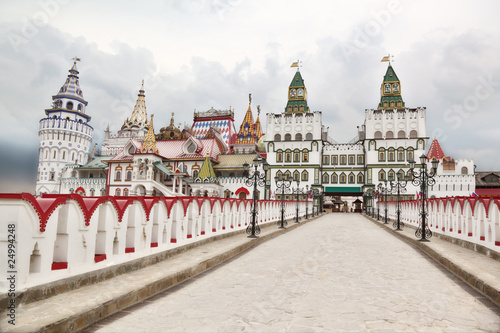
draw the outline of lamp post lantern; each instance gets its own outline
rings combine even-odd
[[[269,165],[266,160],[260,157],[256,157],[253,161],[254,170],[251,170],[251,165],[245,162],[243,165],[245,171],[249,173],[246,177],[245,183],[248,187],[253,186],[253,198],[252,219],[252,223],[247,227],[246,231],[248,235],[248,238],[257,238],[260,233],[260,226],[256,224],[257,206],[257,185],[261,186],[265,186],[266,175],[269,168]],[[259,165],[261,165],[264,172],[262,174],[258,169]]]
[[[280,229],[284,229],[288,223],[284,220],[284,211],[285,213],[284,202],[285,192],[290,194],[290,189],[291,181],[286,176],[283,178],[277,176],[275,177],[276,187],[276,194],[281,188],[281,219],[278,223]]]
[[[412,178],[412,183],[416,186],[420,186],[422,195],[421,208],[421,225],[416,229],[415,235],[419,240],[425,242],[430,240],[427,239],[432,237],[432,232],[426,224],[427,212],[426,203],[427,187],[434,185],[437,181],[433,178],[437,173],[437,169],[439,162],[438,160],[434,158],[431,163],[433,165],[429,173],[427,170],[427,163],[426,165],[427,156],[423,153],[420,158],[420,171],[414,171],[416,164],[415,160],[410,161],[410,171]]]
[[[381,183],[378,184],[378,189],[379,193],[383,194],[385,198],[385,210],[384,208],[385,213],[385,217],[384,224],[388,224],[388,215],[387,196],[388,192],[389,194],[390,188],[388,187],[387,180],[384,180],[384,185]]]

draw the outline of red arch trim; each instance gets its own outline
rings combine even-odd
[[[237,195],[241,192],[247,193],[245,194],[248,195],[251,193],[244,187],[240,187],[240,188],[236,190],[235,195]]]

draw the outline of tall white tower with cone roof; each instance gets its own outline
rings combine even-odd
[[[74,63],[65,82],[56,95],[52,96],[53,103],[51,108],[45,110],[46,117],[40,120],[39,133],[40,144],[39,151],[39,159],[36,188],[36,195],[44,193],[60,193],[62,169],[70,165],[83,165],[88,162],[90,149],[92,141],[93,128],[89,124],[91,117],[85,113],[88,102],[84,98],[79,83],[78,71],[76,65],[76,57]]]

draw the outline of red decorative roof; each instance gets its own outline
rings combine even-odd
[[[450,157],[447,157],[444,153],[437,139],[434,139],[432,142],[427,154],[427,160],[429,161],[435,158],[435,159],[440,160],[446,161],[450,161]]]

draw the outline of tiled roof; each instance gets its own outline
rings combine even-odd
[[[60,89],[56,96],[53,96],[53,99],[64,97],[70,97],[75,98],[87,104],[88,103],[84,100],[83,93],[79,85],[79,80],[78,75],[79,73],[76,66],[76,62],[75,60],[73,67],[69,70],[70,74],[63,85]]]
[[[202,180],[209,179],[215,179],[216,177],[210,158],[208,154],[207,155],[205,159],[199,172],[198,177],[202,179]]]
[[[259,155],[255,154],[232,154],[230,155],[219,155],[219,164],[218,164],[213,168],[216,169],[225,169],[223,168],[231,169],[235,168],[236,169],[241,169],[242,166],[245,162],[249,164],[252,164],[254,159]]]
[[[448,161],[451,159],[445,155],[437,139],[434,139],[432,142],[427,154],[427,160],[429,161],[433,159]]]
[[[107,163],[103,161],[111,160],[112,156],[99,156],[97,157],[96,157],[91,161],[85,165],[74,169],[101,169],[107,167]]]

